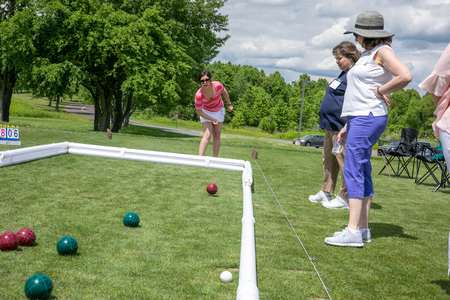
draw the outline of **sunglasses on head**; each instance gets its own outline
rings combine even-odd
[[[211,80],[212,79],[208,78],[206,79],[201,79],[200,81],[201,83],[205,83]]]

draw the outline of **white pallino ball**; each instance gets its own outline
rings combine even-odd
[[[231,272],[227,271],[223,271],[220,276],[220,280],[223,282],[228,282],[232,281],[232,276]]]

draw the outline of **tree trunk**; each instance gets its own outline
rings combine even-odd
[[[91,79],[90,84],[91,85],[88,85],[84,83],[82,84],[90,93],[94,102],[94,131],[99,131],[99,129],[100,121],[99,123],[100,117],[100,109],[99,98],[94,88],[91,87],[95,86],[95,84]]]
[[[59,103],[60,97],[58,94],[56,97],[56,105],[55,110],[58,111],[59,107]]]
[[[17,78],[17,73],[14,66],[10,68],[6,68],[0,75],[0,121],[9,122],[9,113],[13,91]]]
[[[115,93],[114,98],[114,105],[113,109],[114,111],[113,118],[112,127],[111,131],[114,133],[118,132],[121,128],[122,124],[124,118],[122,101],[123,95],[122,90],[121,92],[120,90]]]
[[[98,98],[94,98],[94,109],[95,107],[94,114],[94,131],[99,131],[100,129],[100,115],[101,115],[100,111],[100,107],[99,100]]]
[[[111,93],[104,89],[98,81],[94,82],[96,83],[97,92],[99,96],[100,112],[99,111],[100,122],[100,126],[99,130],[105,132],[110,126],[110,120],[111,114],[110,116],[111,106]]]
[[[126,105],[124,113],[124,118],[123,125],[124,127],[128,127],[129,123],[129,119],[132,114],[136,109],[136,105],[133,105],[132,101],[133,97],[133,93],[132,92],[126,96]]]
[[[134,106],[132,110],[128,112],[125,116],[123,124],[124,127],[128,127],[129,123],[129,119],[136,109],[136,106]]]

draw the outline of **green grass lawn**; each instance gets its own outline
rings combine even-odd
[[[37,233],[37,244],[33,247],[21,247],[20,251],[0,252],[0,299],[26,299],[23,288],[27,278],[36,273],[44,273],[52,279],[54,286],[51,299],[235,299],[238,285],[242,204],[242,174],[238,172],[80,156],[67,154],[41,160],[1,168],[0,233],[30,227]],[[246,136],[224,133],[220,157],[248,160],[252,162],[255,190],[252,194],[254,205],[258,285],[261,299],[329,299],[320,281],[261,173],[260,167],[310,256],[318,256],[314,263],[333,299],[450,299],[450,281],[447,275],[448,260],[447,255],[450,213],[449,209],[450,189],[442,189],[433,194],[434,183],[430,180],[419,186],[404,176],[390,179],[387,174],[377,175],[384,162],[378,156],[372,159],[375,191],[370,220],[373,240],[360,249],[335,247],[324,244],[323,239],[344,228],[348,220],[348,211],[329,210],[308,200],[308,196],[319,192],[322,182],[322,165],[321,150],[308,148]],[[19,126],[22,146],[0,145],[0,151],[65,141],[119,147],[190,154],[197,154],[200,138],[133,126],[107,140],[104,132],[92,132],[92,121],[48,118],[12,117],[9,124]],[[66,234],[75,237],[80,245],[76,256],[59,256],[56,250],[56,242]],[[136,212],[141,220],[139,228],[124,227],[121,218],[130,211]],[[224,284],[218,278],[223,270],[232,271],[234,281]],[[220,189],[215,197],[206,193],[206,185],[214,181]],[[252,147],[259,151],[258,166],[251,159]],[[211,144],[206,154],[211,156]]]

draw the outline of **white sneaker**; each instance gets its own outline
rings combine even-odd
[[[360,228],[360,230],[362,237],[363,242],[371,242],[371,236],[370,229],[366,229],[362,230]]]
[[[347,226],[342,232],[343,233],[335,233],[333,237],[329,237],[325,238],[324,242],[327,244],[336,246],[353,247],[363,247],[364,245],[362,238],[361,232],[358,231],[356,234],[351,233]]]
[[[309,198],[310,201],[316,203],[323,203],[327,202],[331,200],[331,196],[329,193],[323,192],[322,190],[315,195],[310,195]]]
[[[360,229],[359,231],[361,232],[362,240],[365,243],[371,242],[371,236],[370,229]],[[339,231],[334,233],[334,237],[337,237],[343,234],[343,231]]]
[[[336,196],[336,198],[332,200],[327,202],[323,202],[322,205],[323,206],[327,208],[334,209],[349,209],[349,204],[348,199],[344,198],[339,197],[341,196]]]

